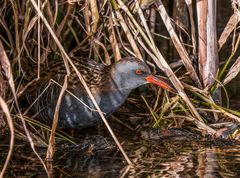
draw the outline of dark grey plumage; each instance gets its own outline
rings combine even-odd
[[[138,59],[133,57],[127,57],[109,66],[103,65],[93,60],[73,59],[74,63],[82,75],[95,98],[102,111],[108,116],[124,103],[131,91],[141,85],[148,83],[147,78],[148,76],[152,76],[150,70],[146,64]],[[92,102],[89,98],[85,90],[72,68],[71,70],[71,74],[68,80],[68,87],[63,97],[59,113],[59,121],[58,126],[62,128],[83,128],[96,125],[101,120],[97,111],[96,111]],[[34,103],[31,109],[34,113],[38,113],[38,117],[44,120],[51,125],[55,109],[56,104],[66,72],[65,67],[62,61],[50,65],[47,69],[46,69],[41,72],[41,76],[39,80],[31,84],[27,89],[24,95],[27,99],[30,106],[33,102]]]

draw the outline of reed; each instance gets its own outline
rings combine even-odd
[[[41,144],[48,146],[48,158],[52,158],[54,153],[55,136],[74,143],[71,138],[56,131],[58,113],[56,111],[53,125],[51,129],[30,119],[26,119],[27,111],[19,105],[18,99],[22,94],[29,83],[39,79],[41,71],[51,62],[59,59],[63,59],[66,67],[67,75],[72,75],[69,71],[69,65],[76,69],[71,61],[71,56],[79,56],[96,59],[108,65],[126,56],[133,55],[144,61],[157,73],[158,68],[162,69],[173,84],[177,91],[174,95],[157,91],[149,97],[136,97],[138,101],[144,100],[146,114],[152,118],[149,127],[160,127],[162,123],[169,127],[186,127],[195,129],[202,134],[207,133],[213,136],[218,133],[218,128],[213,127],[201,112],[212,118],[212,122],[226,122],[239,123],[240,115],[237,111],[221,106],[221,100],[220,89],[236,77],[240,70],[239,45],[240,41],[239,24],[240,18],[239,1],[232,0],[231,6],[233,13],[218,39],[216,33],[217,26],[216,21],[216,12],[217,0],[198,0],[193,2],[189,0],[182,0],[171,6],[172,1],[163,2],[159,0],[140,1],[136,0],[126,1],[122,0],[100,1],[95,0],[89,1],[85,0],[73,1],[40,1],[28,0],[16,1],[2,0],[0,3],[1,7],[0,30],[0,61],[2,72],[0,83],[0,93],[2,113],[0,119],[0,123],[7,123],[5,128],[9,128],[11,143],[9,149],[10,156],[12,152],[14,134],[16,139],[25,140],[29,142],[33,150],[42,162],[47,172],[46,165],[35,149],[35,145]],[[227,41],[231,41],[231,51],[229,56],[224,60],[221,66],[219,62],[219,54],[224,47]],[[131,163],[107,122],[102,114],[102,118],[128,163]],[[79,77],[79,82],[82,82],[100,114],[101,112],[80,73],[75,70]],[[29,69],[37,74],[33,81],[24,82],[24,78]],[[0,175],[3,176],[10,159],[9,155]],[[239,131],[234,133],[233,138],[239,138]],[[7,129],[2,129],[3,134],[8,134]],[[61,92],[63,93],[67,84],[66,82]],[[61,95],[59,97],[58,109],[61,101]],[[172,58],[180,58],[174,62]],[[171,16],[170,9],[174,12]]]

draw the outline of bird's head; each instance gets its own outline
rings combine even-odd
[[[142,61],[134,57],[126,57],[115,63],[112,67],[112,77],[115,84],[118,88],[122,90],[123,89],[131,90],[145,84],[150,83],[154,84],[164,89],[171,91],[175,90],[168,84],[164,80],[157,77],[152,74],[148,66]]]

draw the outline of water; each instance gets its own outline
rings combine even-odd
[[[231,177],[240,177],[240,155],[239,153],[240,145],[236,142],[226,140],[190,139],[179,139],[145,140],[135,136],[135,133],[131,133],[133,139],[129,140],[125,138],[120,138],[120,140],[124,139],[123,146],[134,165],[135,166],[127,166],[126,162],[116,148],[100,149],[96,150],[90,149],[83,151],[76,147],[71,146],[57,149],[57,153],[53,162],[48,164],[49,172],[52,177],[78,177],[101,178],[110,177],[108,178],[125,177],[182,177],[204,177],[208,178]],[[25,145],[15,147],[14,155],[6,177],[48,177],[35,155],[29,155],[32,150],[27,150]],[[38,149],[39,153],[44,157],[46,149]],[[1,150],[6,149],[8,147],[0,146]],[[1,160],[3,160],[3,156],[1,156]]]
[[[133,169],[129,169],[129,176],[146,177],[211,177],[235,177],[240,175],[240,170],[239,172],[238,166],[240,166],[238,147],[215,147],[203,145],[199,145],[198,143],[176,142],[174,143],[164,143],[167,145],[163,146],[156,143],[151,145],[150,150],[148,146],[145,152],[141,153],[137,160],[138,165]]]

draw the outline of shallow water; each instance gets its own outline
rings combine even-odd
[[[166,145],[153,144],[145,150],[137,160],[138,165],[133,169],[129,169],[129,175],[137,176],[142,177],[142,176],[147,177],[147,176],[152,177],[234,177],[240,175],[240,172],[238,168],[240,165],[238,149],[237,147],[214,147],[203,145],[199,145],[193,142],[191,143],[184,142],[180,142],[170,143],[165,143]],[[165,149],[163,152],[163,148]]]
[[[122,159],[118,160],[110,158],[103,161],[99,161],[97,165],[95,159],[89,160],[89,164],[83,169],[76,169],[79,171],[73,173],[76,177],[80,176],[85,177],[217,177],[236,177],[240,176],[239,165],[240,167],[240,161],[239,146],[221,148],[208,146],[200,146],[195,143],[178,142],[170,143],[166,139],[166,142],[160,144],[156,142],[152,142],[140,143],[138,147],[137,144],[124,146],[135,166],[131,167],[125,167],[122,163]]]
[[[191,140],[182,139],[178,140],[174,139],[152,140],[144,140],[136,137],[131,140],[125,140],[123,146],[134,165],[132,166],[127,166],[127,164],[120,153],[115,148],[101,149],[94,150],[94,144],[92,147],[92,152],[89,148],[84,151],[77,146],[76,147],[72,146],[63,148],[58,148],[54,161],[48,165],[49,171],[51,177],[86,177],[101,178],[108,177],[110,178],[123,177],[204,177],[210,178],[229,177],[240,177],[240,155],[239,153],[240,145],[235,142],[219,140]],[[48,177],[35,155],[28,155],[32,150],[26,150],[26,146],[20,146],[15,148],[14,155],[6,177]],[[44,154],[40,155],[44,157],[46,149],[40,149],[39,152]],[[5,146],[1,146],[0,150],[3,150]]]

